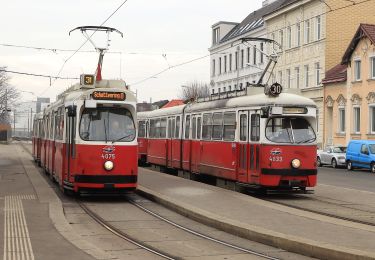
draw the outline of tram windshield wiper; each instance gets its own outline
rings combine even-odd
[[[104,117],[104,126],[105,140],[106,144],[108,141],[107,136],[106,125],[106,121]]]
[[[113,139],[112,144],[118,141],[120,141],[129,137],[135,134],[133,133],[131,134],[129,134],[122,137],[116,140],[114,140]]]
[[[311,142],[317,139],[315,138],[317,137],[314,137],[310,138],[306,140],[301,140],[303,141],[296,142],[296,144],[307,143]]]

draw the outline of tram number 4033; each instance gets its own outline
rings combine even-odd
[[[283,157],[281,156],[270,156],[269,159],[271,162],[282,162],[283,161]]]

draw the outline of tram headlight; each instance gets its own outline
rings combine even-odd
[[[109,171],[113,169],[114,165],[112,161],[106,161],[104,164],[104,166],[105,170]]]
[[[291,163],[292,167],[296,169],[298,169],[301,165],[301,161],[298,159],[293,159]]]

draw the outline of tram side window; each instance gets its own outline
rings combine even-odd
[[[197,125],[196,117],[193,117],[192,122],[192,139],[196,139],[196,135]]]
[[[151,138],[155,138],[156,136],[156,120],[152,119],[150,121],[150,128],[149,137]]]
[[[169,118],[168,121],[167,134],[167,138],[171,138],[172,136],[172,118]]]
[[[166,138],[167,126],[167,120],[166,118],[162,118],[160,121],[160,128],[159,132],[160,134],[160,138]]]
[[[207,114],[203,114],[203,120],[202,135],[202,139],[207,140],[211,140],[212,130],[212,114],[210,113],[205,113]]]
[[[180,138],[180,116],[177,116],[176,119],[176,125],[175,134],[175,138]]]
[[[54,124],[53,115],[52,113],[50,116],[50,126],[49,137],[52,141],[53,137],[53,133],[54,126],[53,122]]]
[[[197,139],[201,139],[201,117],[198,117],[197,120]]]
[[[213,116],[213,126],[212,135],[212,139],[216,140],[220,140],[222,139],[223,131],[223,113],[214,113]]]
[[[190,125],[190,115],[188,115],[186,116],[185,127],[185,139],[189,139]]]
[[[137,131],[139,131],[138,136],[142,138],[144,138],[146,136],[145,121],[139,121],[138,126],[139,130]]]
[[[260,139],[260,115],[258,114],[252,114],[251,117],[251,141],[259,141]]]
[[[56,140],[61,140],[63,139],[64,123],[64,116],[62,112],[62,109],[59,109],[56,119],[58,119],[54,122],[56,122],[55,132]]]
[[[247,141],[248,137],[248,122],[247,115],[243,114],[241,114],[240,117],[240,141]]]
[[[170,138],[174,138],[175,136],[174,137],[175,133],[176,123],[176,119],[174,118],[172,119],[171,120],[171,129]]]
[[[228,112],[224,113],[224,126],[223,139],[226,141],[232,141],[235,139],[236,121],[236,116],[235,112]]]

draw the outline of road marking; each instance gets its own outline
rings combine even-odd
[[[4,252],[3,259],[6,260],[34,260],[34,256],[28,229],[24,212],[23,207],[22,200],[31,200],[35,199],[35,195],[12,195],[10,196],[5,196],[4,221]]]

